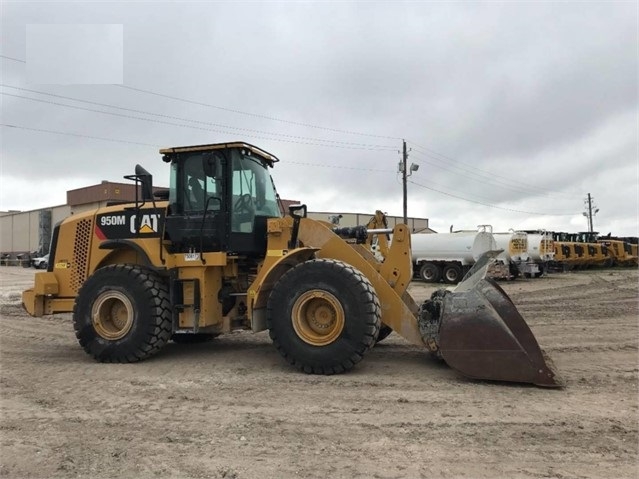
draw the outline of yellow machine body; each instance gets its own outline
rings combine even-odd
[[[438,356],[463,374],[476,378],[523,382],[552,387],[560,385],[550,364],[546,361],[535,338],[510,299],[497,284],[484,276],[492,260],[489,254],[480,260],[454,290],[440,290],[420,305],[406,292],[413,275],[410,232],[402,223],[389,230],[380,211],[366,227],[342,228],[306,217],[305,208],[291,207],[290,215],[257,217],[255,210],[268,208],[265,170],[278,159],[250,144],[234,143],[161,150],[177,178],[170,181],[178,185],[167,200],[156,201],[149,195],[151,180],[146,170],[136,166],[135,181],[142,181],[143,200],[133,204],[109,206],[67,218],[55,228],[48,271],[36,273],[33,287],[23,292],[24,307],[33,316],[73,311],[75,332],[82,347],[97,360],[108,362],[135,362],[158,352],[166,342],[213,337],[236,330],[268,331],[276,347],[289,363],[308,373],[329,374],[347,371],[377,342],[392,331]],[[203,174],[205,204],[194,222],[192,213],[176,214],[195,198],[189,186],[196,174]],[[211,239],[221,231],[226,231],[218,244]],[[240,195],[235,190],[248,178]]]

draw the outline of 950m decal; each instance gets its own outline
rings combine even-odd
[[[95,233],[100,240],[145,237],[159,237],[163,228],[164,216],[164,211],[159,209],[150,209],[137,211],[133,210],[124,212],[100,214],[96,216]]]

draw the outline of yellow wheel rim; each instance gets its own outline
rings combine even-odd
[[[345,315],[341,304],[336,297],[326,291],[312,290],[302,294],[294,304],[292,314],[292,321],[295,332],[305,342],[314,346],[323,346],[331,343],[337,339],[343,331],[345,322]]]
[[[103,338],[109,340],[117,340],[123,338],[131,329],[133,322],[133,307],[129,298],[123,293],[116,291],[108,291],[99,295],[92,307],[91,314],[93,325],[96,332]]]

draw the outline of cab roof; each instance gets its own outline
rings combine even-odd
[[[165,155],[170,155],[189,152],[218,150],[222,149],[243,148],[250,150],[252,154],[259,156],[267,161],[270,166],[279,161],[277,157],[255,146],[245,142],[239,141],[234,142],[220,143],[202,145],[175,147],[163,148],[159,150],[160,154]]]

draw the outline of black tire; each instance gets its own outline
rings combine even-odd
[[[458,284],[462,277],[462,271],[461,267],[455,264],[451,263],[445,266],[443,270],[443,278],[446,283],[451,284]]]
[[[381,342],[382,341],[390,335],[393,331],[391,327],[386,325],[387,324],[382,323],[380,329],[376,342],[377,343]]]
[[[155,273],[147,269],[132,265],[110,265],[98,270],[85,281],[76,298],[73,313],[73,321],[77,339],[84,350],[98,361],[126,363],[140,361],[157,353],[170,340],[172,322],[168,288],[165,282]]]
[[[426,282],[436,283],[440,281],[442,276],[442,272],[439,266],[433,263],[427,262],[422,264],[420,268],[419,275],[422,280]]]
[[[207,342],[213,340],[220,335],[216,333],[199,333],[195,334],[189,333],[182,333],[180,334],[174,334],[171,338],[172,341],[178,344],[197,344]]]
[[[332,374],[344,372],[351,369],[375,343],[381,326],[381,310],[378,298],[369,280],[351,266],[336,260],[318,259],[304,262],[287,271],[274,286],[267,304],[267,326],[275,347],[290,364],[308,374]]]
[[[516,264],[510,262],[509,267],[509,272],[511,277],[510,279],[514,280],[518,278],[521,274],[521,273],[519,269]]]

